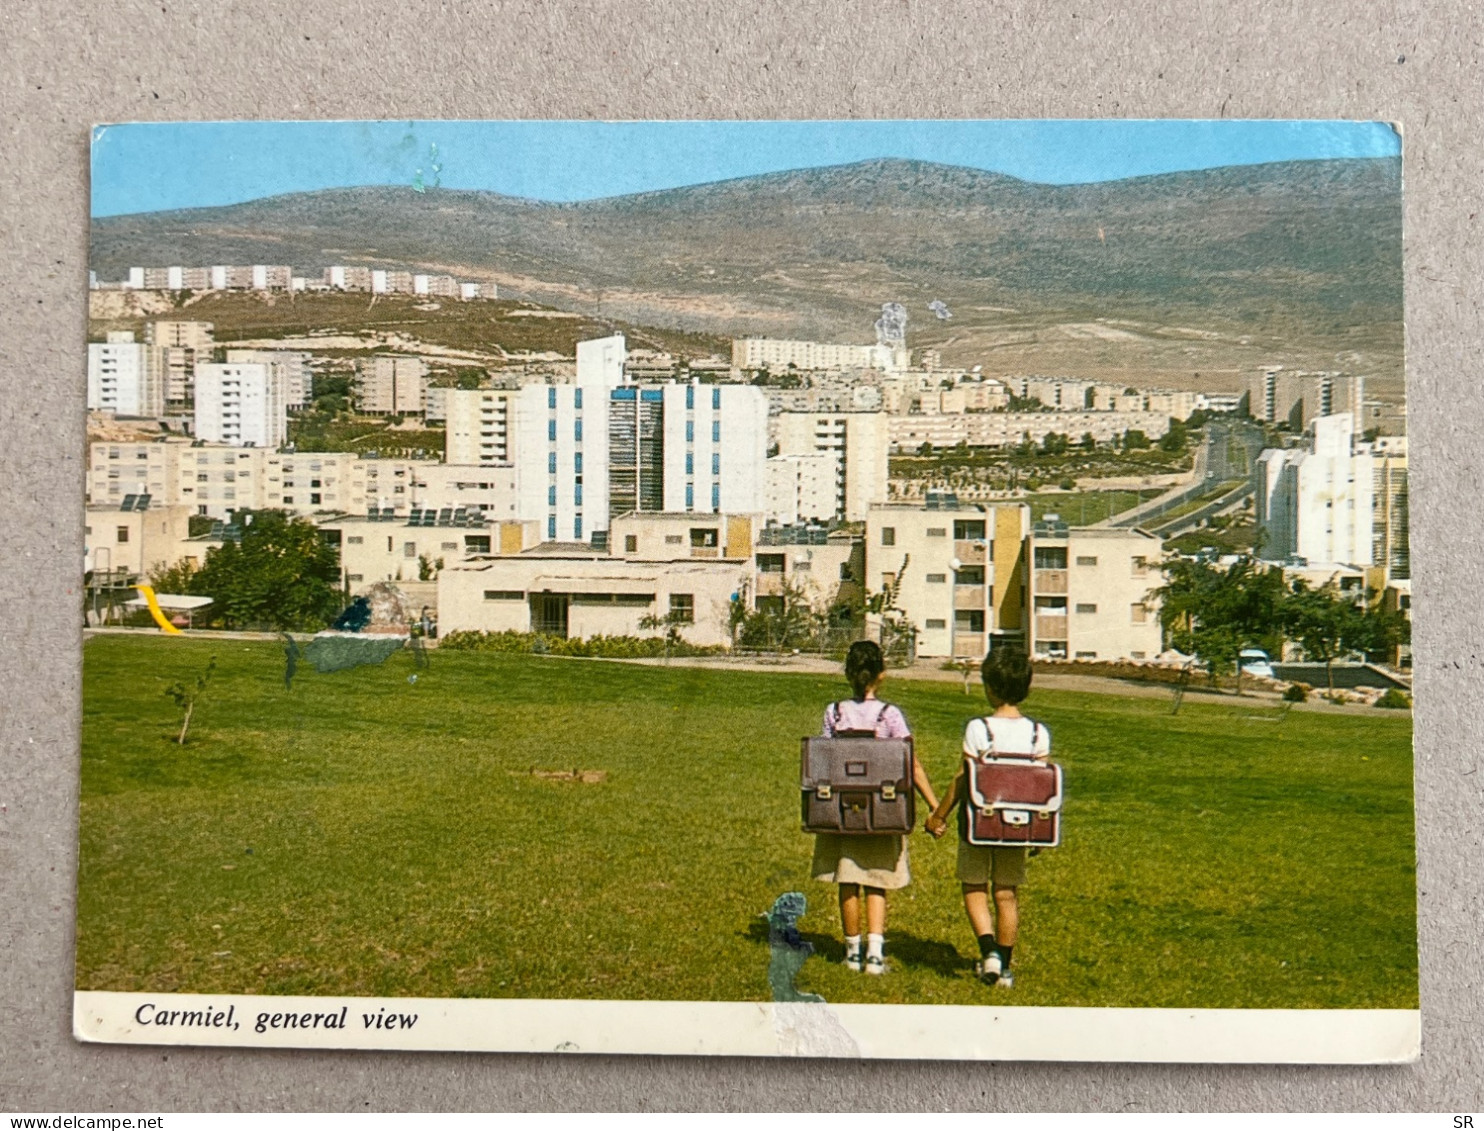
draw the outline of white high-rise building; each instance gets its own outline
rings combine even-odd
[[[445,418],[445,462],[459,465],[500,466],[514,463],[515,410],[519,395],[515,390],[475,390],[445,389],[441,391]],[[428,391],[430,405],[434,390]]]
[[[1356,450],[1353,416],[1348,412],[1314,418],[1306,449],[1269,449],[1260,455],[1255,473],[1256,521],[1262,535],[1258,551],[1265,560],[1282,561],[1296,556],[1312,563],[1333,563],[1361,567],[1373,565],[1374,456],[1367,450]]]
[[[826,522],[836,515],[836,458],[826,451],[806,454],[779,455],[766,460],[764,512],[768,520],[787,525],[813,521]]]
[[[785,412],[777,416],[780,455],[827,453],[833,457],[835,470],[835,514],[851,521],[864,521],[870,506],[886,502],[887,497],[889,432],[887,415],[879,412],[800,413]]]
[[[164,391],[154,351],[150,346],[135,341],[132,331],[109,332],[104,343],[89,343],[87,407],[91,410],[109,411],[124,417],[158,417],[164,413]]]
[[[199,439],[222,444],[276,448],[287,440],[287,424],[282,375],[272,366],[260,363],[205,363],[196,365],[195,392],[195,435]]]
[[[300,408],[308,402],[312,389],[311,354],[307,352],[282,350],[228,349],[224,353],[228,364],[254,363],[267,365],[274,370],[274,379],[280,383],[285,407],[289,409]]]

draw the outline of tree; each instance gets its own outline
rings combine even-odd
[[[931,457],[933,454],[933,445],[929,442],[925,441],[918,449],[918,455],[925,457]]]
[[[1129,429],[1124,433],[1122,445],[1125,453],[1136,449],[1147,449],[1151,447],[1151,443],[1144,432],[1138,429]]]
[[[1264,568],[1246,556],[1226,568],[1204,561],[1175,560],[1166,566],[1167,583],[1157,591],[1161,599],[1161,622],[1174,648],[1197,657],[1214,684],[1218,676],[1235,669],[1238,694],[1241,688],[1240,651],[1257,646],[1275,650],[1281,640],[1285,595],[1281,570]]]
[[[166,688],[164,694],[183,710],[183,719],[180,731],[176,740],[179,745],[185,745],[189,725],[196,705],[204,695],[211,681],[216,665],[216,657],[212,654],[205,669],[192,680],[186,681],[177,681]]]
[[[1175,454],[1183,452],[1187,445],[1188,435],[1185,424],[1171,417],[1168,430],[1161,439],[1158,446],[1164,452]]]
[[[1097,442],[1094,436],[1091,432],[1085,432],[1082,437],[1081,441],[1081,445],[1084,451],[1089,452],[1094,452],[1097,446]]]
[[[665,615],[645,614],[638,622],[639,627],[648,631],[663,630],[665,643],[664,660],[667,663],[673,647],[683,642],[681,626],[693,623],[692,615],[678,610],[672,610]]]
[[[1329,696],[1334,694],[1332,662],[1349,649],[1348,644],[1357,634],[1357,627],[1353,622],[1360,613],[1352,601],[1342,598],[1333,581],[1319,588],[1312,587],[1304,578],[1296,578],[1285,599],[1283,618],[1285,630],[1299,643],[1310,660],[1325,663]]]
[[[1041,447],[1044,453],[1050,455],[1057,455],[1064,454],[1068,448],[1068,437],[1064,434],[1049,432],[1043,436]]]
[[[243,526],[240,541],[230,541],[208,551],[203,567],[193,578],[190,592],[211,597],[214,601],[207,611],[208,622],[232,629],[259,624],[286,631],[315,631],[330,622],[341,608],[338,554],[311,522],[274,510],[238,513]]]
[[[149,573],[149,581],[157,593],[172,594],[189,594],[193,592],[192,587],[200,571],[191,559],[183,558],[174,564],[157,563]]]

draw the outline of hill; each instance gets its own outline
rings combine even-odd
[[[726,335],[757,333],[867,339],[881,301],[908,304],[915,345],[942,344],[949,359],[1021,366],[1052,373],[1062,352],[1081,365],[1198,371],[1273,362],[1359,369],[1399,379],[1401,358],[1401,208],[1399,159],[1363,159],[1240,166],[1081,185],[1044,185],[965,168],[896,159],[800,170],[572,204],[549,203],[471,191],[365,187],[278,196],[233,206],[104,218],[92,225],[91,265],[105,279],[143,263],[277,262],[314,272],[333,262],[425,266],[495,279],[507,293],[611,318]],[[948,304],[955,317],[940,323],[925,308],[935,298]]]

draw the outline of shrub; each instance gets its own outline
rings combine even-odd
[[[1307,701],[1309,694],[1308,690],[1304,685],[1297,683],[1292,683],[1284,691],[1282,697],[1285,701],[1300,703]]]
[[[1374,706],[1385,709],[1409,709],[1412,705],[1410,697],[1397,688],[1389,688],[1375,702]]]
[[[646,637],[597,635],[586,639],[570,638],[511,630],[502,632],[454,631],[439,640],[440,649],[508,654],[535,654],[575,657],[632,659],[665,657],[667,649],[665,636]],[[724,647],[694,645],[682,640],[669,642],[669,656],[699,656],[722,654]]]

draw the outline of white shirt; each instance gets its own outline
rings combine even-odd
[[[966,725],[962,750],[967,757],[978,758],[988,755],[1020,755],[1031,754],[1038,759],[1046,759],[1050,753],[1050,738],[1048,729],[1043,725],[1027,717],[1012,718],[992,717],[975,718]]]

